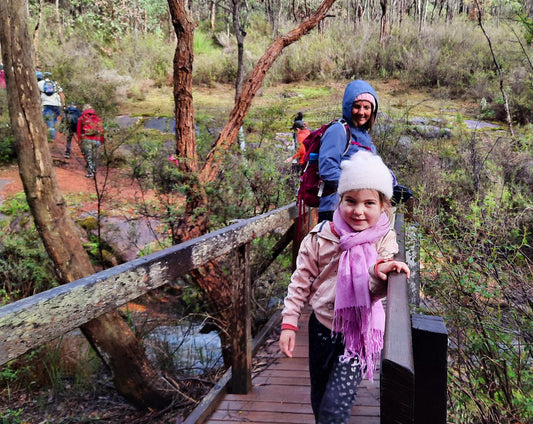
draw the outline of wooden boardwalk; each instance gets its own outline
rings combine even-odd
[[[226,394],[217,408],[204,423],[211,424],[246,423],[264,424],[268,423],[305,424],[314,424],[314,419],[310,403],[310,386],[308,370],[308,346],[307,329],[308,313],[300,319],[300,329],[297,336],[297,344],[293,358],[286,358],[279,351],[277,339],[270,339],[254,359],[254,374],[252,380],[252,390],[246,395],[238,395]],[[350,424],[379,424],[380,420],[379,399],[379,372],[375,372],[374,382],[364,380],[359,387],[356,404],[353,408]]]

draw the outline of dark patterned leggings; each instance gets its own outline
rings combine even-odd
[[[321,324],[312,313],[309,322],[309,365],[311,385],[311,402],[316,424],[345,424],[349,422],[351,409],[355,401],[358,386],[362,379],[361,370],[357,360],[352,360],[346,363],[339,362],[339,356],[344,353],[344,346],[340,337],[331,338],[331,330]]]

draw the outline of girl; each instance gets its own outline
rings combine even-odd
[[[376,149],[369,134],[376,118],[378,107],[378,101],[376,93],[370,84],[362,80],[355,80],[348,84],[344,92],[342,106],[343,120],[349,125],[351,140],[347,150],[346,145],[347,135],[343,124],[331,125],[322,137],[319,155],[319,174],[323,184],[323,190],[318,210],[319,216],[319,221],[326,220],[331,221],[335,210],[339,201],[339,197],[336,191],[341,171],[340,165],[342,160],[347,160],[357,151],[366,150],[376,153]]]
[[[309,303],[313,310],[309,322],[309,364],[311,383],[311,404],[317,423],[348,423],[357,388],[363,376],[372,379],[375,364],[379,359],[383,344],[384,312],[380,299],[386,295],[387,274],[394,271],[410,274],[407,264],[390,259],[398,250],[395,232],[390,229],[391,208],[389,200],[393,193],[392,175],[379,156],[360,150],[349,160],[343,162],[338,188],[340,202],[333,216],[333,222],[324,221],[315,226],[302,242],[297,260],[297,268],[291,278],[284,304],[280,349],[287,357],[292,357],[298,325],[298,319],[305,304]]]

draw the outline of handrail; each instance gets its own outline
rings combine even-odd
[[[298,216],[297,206],[293,203],[270,212],[237,223],[194,239],[94,274],[75,281],[17,301],[0,308],[0,366],[28,351],[60,336],[99,316],[120,306],[195,269],[262,236],[275,229],[289,227]]]
[[[274,255],[280,252],[291,240],[290,234],[296,237],[295,222],[298,218],[298,209],[294,203],[265,214],[245,220],[197,238],[78,280],[12,303],[0,308],[0,366],[28,351],[60,336],[101,315],[114,309],[156,288],[164,285],[224,254],[237,250],[241,256],[245,278],[234,283],[241,286],[240,296],[246,295],[250,272],[248,260],[249,243],[273,230],[283,228],[288,230],[276,247]],[[405,273],[389,275],[386,310],[386,326],[381,368],[381,423],[414,423],[415,399],[414,370],[417,362],[413,359],[413,351],[407,280]],[[247,346],[235,346],[242,359],[233,363],[232,388],[246,392],[250,382],[251,346],[249,329],[237,332],[238,344]],[[400,251],[396,257],[405,261],[405,236],[403,215],[397,215],[395,223]],[[446,387],[441,385],[438,396],[442,397]],[[440,342],[445,346],[446,337],[439,337]],[[248,319],[250,314],[240,310],[241,319],[243,312]],[[297,240],[293,239],[293,245],[297,245]]]
[[[381,424],[395,423],[397,424],[414,423],[414,362],[411,331],[411,321],[407,279],[405,273],[397,274],[389,274],[386,307],[386,316],[384,346],[382,355],[380,395],[381,411]],[[396,258],[405,262],[405,232],[403,215],[397,215],[395,223],[399,248]]]

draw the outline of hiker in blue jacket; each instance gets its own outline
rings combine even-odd
[[[61,87],[57,82],[51,79],[51,72],[44,72],[42,80],[38,81],[38,86],[40,93],[41,102],[44,120],[47,126],[49,139],[54,140],[57,133],[58,117],[60,116],[62,108],[65,103],[65,96]],[[38,79],[40,75],[36,73]]]
[[[319,174],[322,181],[320,203],[318,209],[318,215],[319,221],[327,220],[332,221],[334,212],[339,202],[339,196],[336,191],[341,172],[341,160],[347,160],[356,152],[360,150],[368,150],[375,154],[377,153],[369,133],[374,123],[378,108],[378,101],[376,93],[370,84],[362,80],[356,80],[349,83],[345,89],[342,104],[343,119],[349,126],[351,135],[350,142],[347,149],[347,136],[345,127],[341,121],[329,127],[322,137],[319,155]]]

